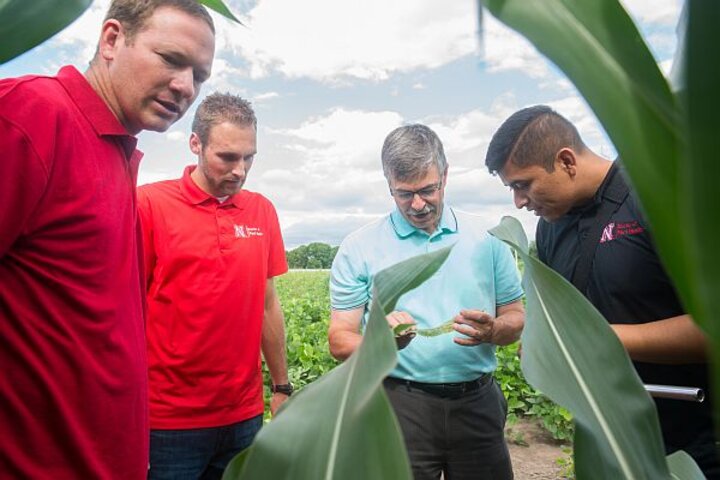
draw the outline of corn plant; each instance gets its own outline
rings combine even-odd
[[[234,459],[224,473],[224,480],[268,478],[283,480],[380,479],[411,480],[411,472],[401,432],[381,382],[397,363],[395,338],[384,317],[393,310],[400,296],[420,285],[440,267],[449,253],[450,247],[429,254],[409,259],[378,273],[373,280],[373,300],[362,344],[345,362],[289,399],[283,406],[274,419],[263,427],[251,446]]]
[[[720,149],[720,124],[717,113],[720,103],[720,68],[712,48],[719,40],[720,6],[715,2],[687,0],[687,28],[680,43],[685,50],[676,69],[682,90],[674,94],[634,24],[619,2],[612,0],[590,0],[586,1],[550,0],[531,2],[520,0],[484,0],[485,5],[498,19],[527,37],[538,49],[556,63],[581,92],[605,128],[617,148],[650,222],[660,255],[676,286],[687,309],[710,338],[714,386],[720,386],[720,299],[720,253],[714,243],[720,233],[720,216],[707,210],[715,201],[714,183],[720,170],[717,154]],[[575,465],[579,475],[596,478],[602,469],[620,467],[624,478],[662,478],[667,474],[655,452],[643,452],[646,468],[654,468],[663,477],[630,476],[631,465],[620,465],[621,451],[607,457],[605,447],[593,452],[591,446],[612,441],[607,435],[589,426],[594,420],[587,419],[587,423],[578,422],[578,436],[592,438],[590,442],[576,440]],[[668,462],[677,478],[691,478],[698,473],[687,456],[678,455]],[[522,363],[530,383],[545,381],[548,373],[534,372],[530,361]],[[538,267],[531,281],[537,287],[548,287],[548,274]],[[654,450],[658,449],[653,426],[645,425],[647,435],[640,440]],[[638,425],[619,425],[615,437],[634,436]],[[613,343],[606,334],[600,346],[593,336],[595,348],[611,348]],[[568,386],[560,383],[551,390],[540,388],[547,393],[562,393]],[[571,399],[562,399],[577,418],[577,405],[570,406]],[[536,358],[540,354],[525,346],[526,355]],[[572,351],[569,358],[574,361],[585,352]],[[720,404],[715,402],[716,418],[720,418]],[[583,378],[592,387],[597,378]],[[638,398],[646,395],[633,387]],[[567,295],[579,294],[568,288]]]

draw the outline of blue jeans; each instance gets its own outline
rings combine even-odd
[[[199,480],[220,479],[225,468],[235,455],[250,445],[263,423],[262,414],[256,417],[226,426],[196,429],[170,430],[152,430],[150,436],[150,468],[148,474],[148,480]]]

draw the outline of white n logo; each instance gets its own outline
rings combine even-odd
[[[247,235],[245,231],[244,226],[240,225],[234,225],[234,229],[236,238],[247,238]]]
[[[610,223],[604,228],[600,241],[600,243],[602,243],[613,240],[615,238],[613,232],[613,230],[615,225],[614,223]]]

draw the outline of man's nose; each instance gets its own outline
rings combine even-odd
[[[193,99],[196,93],[194,81],[194,73],[192,67],[185,67],[187,68],[180,69],[176,71],[169,87],[174,91],[180,93],[183,98]]]
[[[418,211],[422,210],[425,206],[426,205],[426,201],[417,193],[415,193],[412,200],[411,207],[413,210]]]
[[[245,164],[243,161],[239,162],[233,167],[232,172],[233,175],[242,178],[244,178],[246,173]]]
[[[517,191],[518,190],[513,190],[513,197],[516,208],[521,209],[527,206],[528,202],[527,196],[522,193]]]

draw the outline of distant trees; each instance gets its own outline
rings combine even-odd
[[[319,242],[314,242],[307,245],[300,246],[286,253],[289,268],[298,269],[329,269],[339,247],[333,247],[327,244]]]

